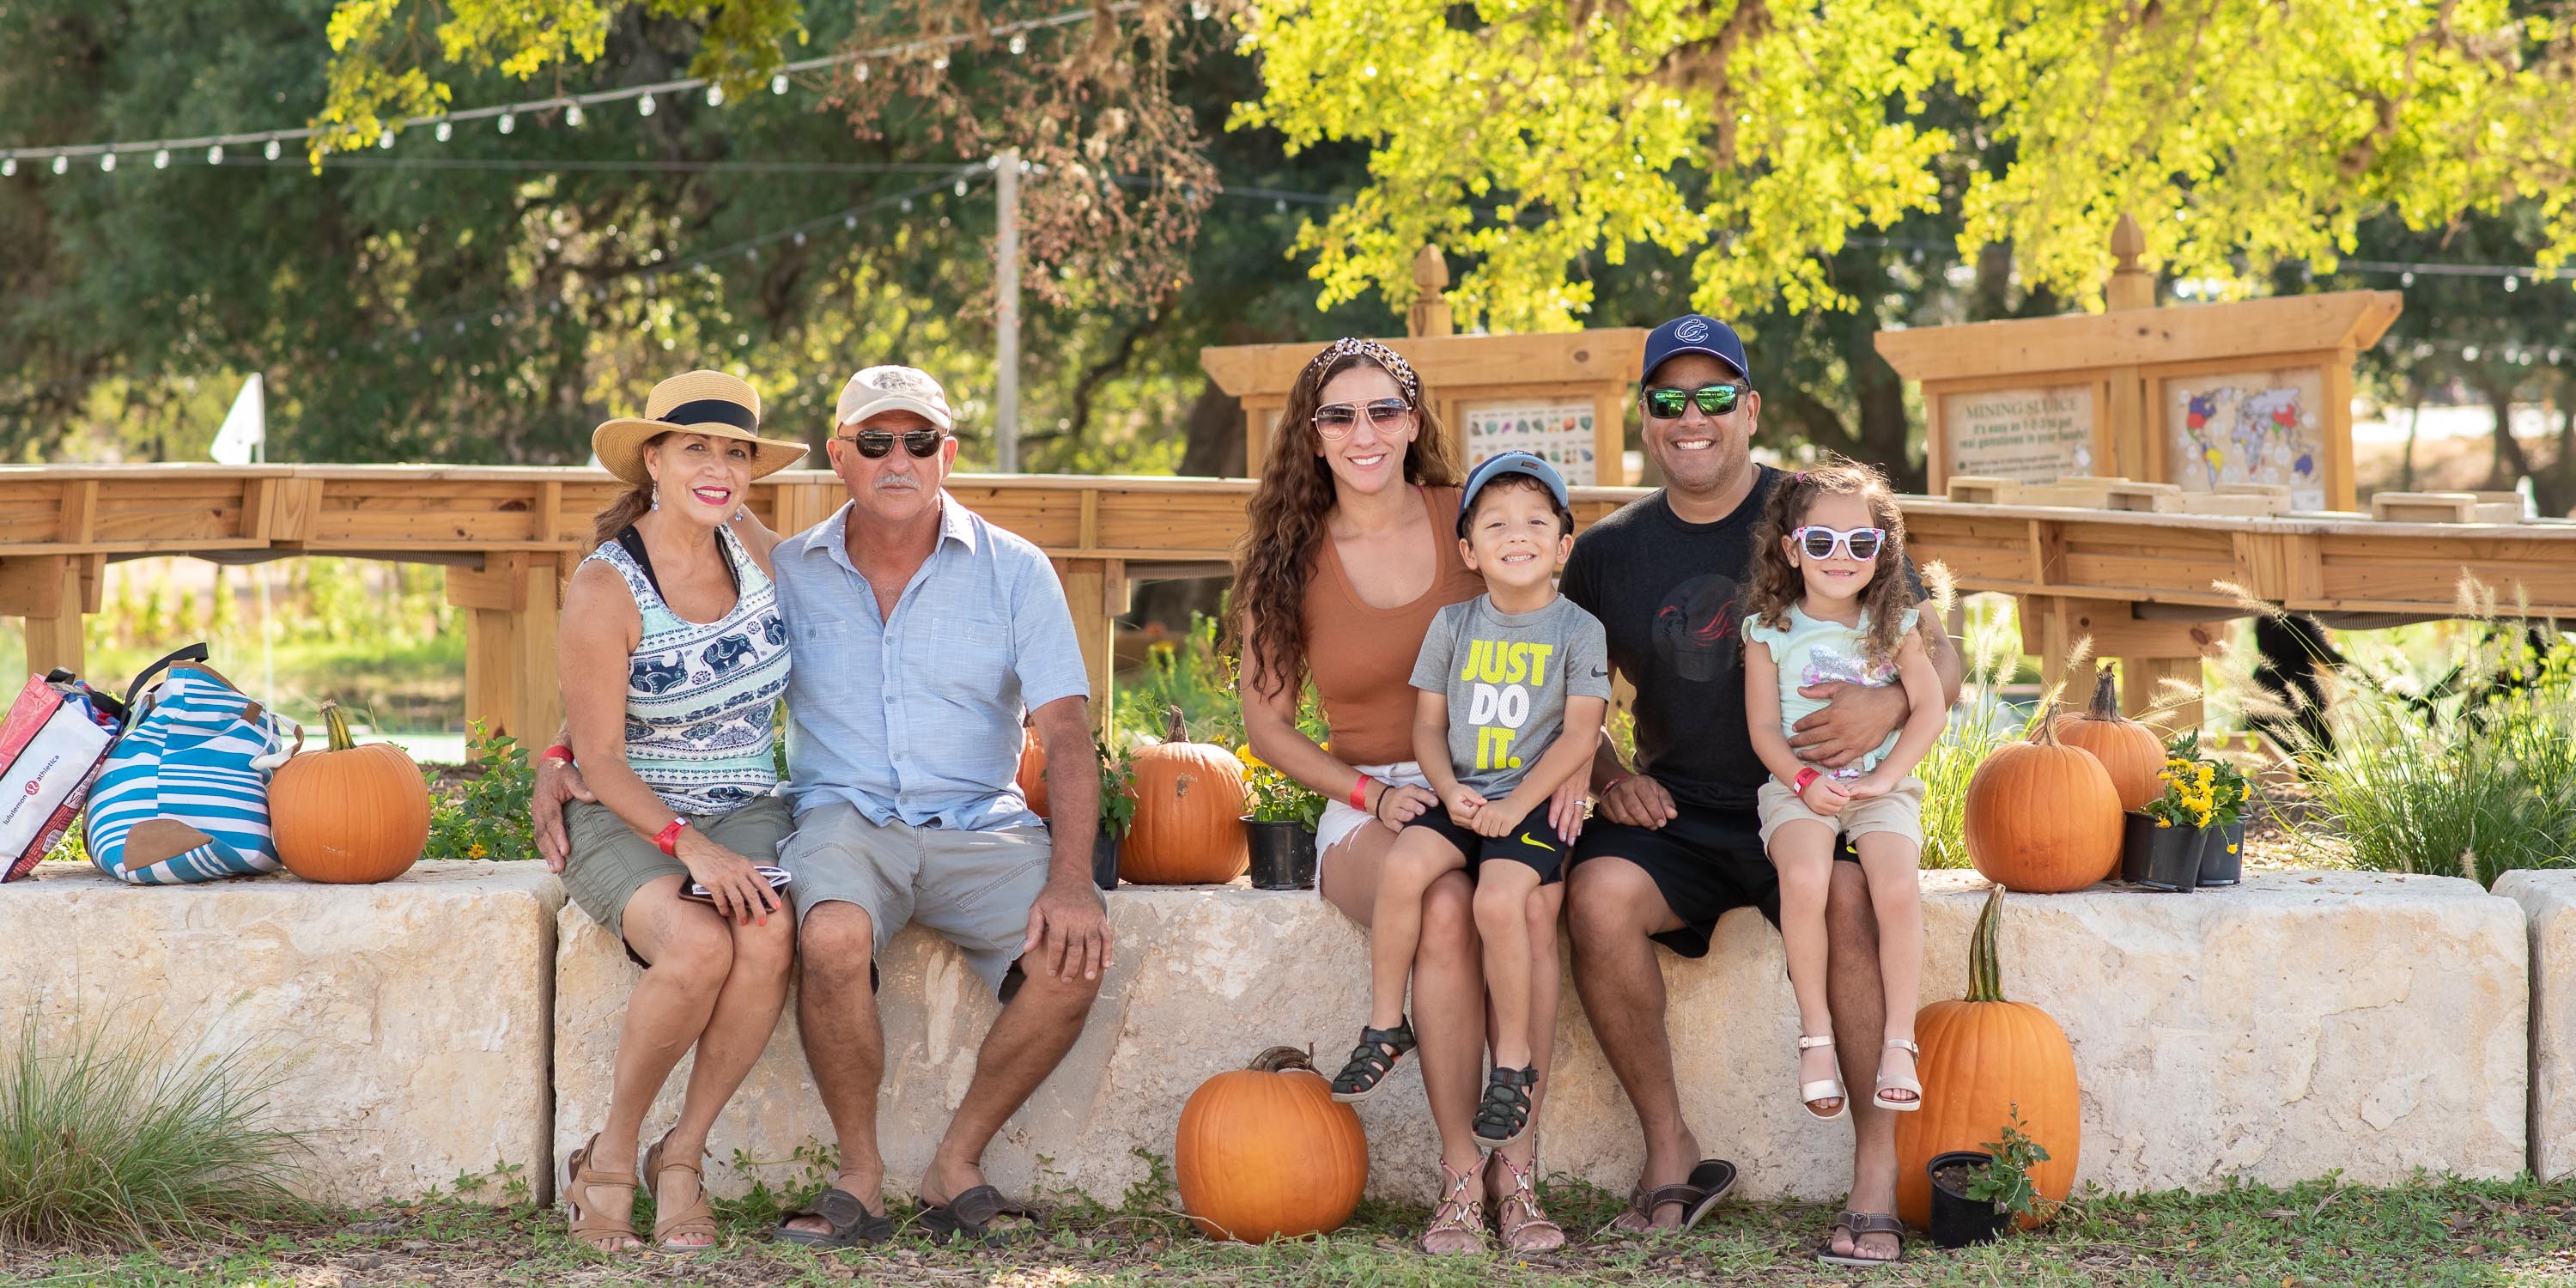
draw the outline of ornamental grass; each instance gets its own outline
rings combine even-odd
[[[30,1012],[0,1059],[0,1245],[46,1244],[85,1249],[130,1248],[181,1236],[205,1236],[231,1220],[302,1215],[307,1207],[285,1188],[301,1146],[296,1135],[262,1125],[276,1065],[234,1051],[192,1059],[139,1031],[112,1038],[78,1026],[68,1038],[50,1039]]]

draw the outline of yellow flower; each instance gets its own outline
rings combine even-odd
[[[2239,853],[2239,845],[2235,844],[2230,844],[2225,847],[2228,854],[2235,854]]]
[[[484,845],[478,842],[470,846],[466,856],[470,859],[482,859],[488,852]]]
[[[2156,826],[2160,828],[2171,827],[2171,819],[2160,817],[2156,821]]]
[[[1265,762],[1254,753],[1248,743],[1239,748],[1236,754],[1239,760],[1248,767],[1255,769],[1264,769],[1268,767]]]

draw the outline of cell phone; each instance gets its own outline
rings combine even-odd
[[[785,887],[792,881],[792,874],[783,868],[771,865],[756,865],[755,870],[769,885],[773,892]],[[682,899],[713,906],[714,900],[710,891],[702,884],[692,880],[684,885],[679,894]]]

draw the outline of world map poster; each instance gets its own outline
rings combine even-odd
[[[2170,481],[2188,491],[2213,491],[2224,484],[2269,484],[2289,487],[2294,510],[2326,509],[2322,373],[2315,366],[2170,378],[2163,384]]]

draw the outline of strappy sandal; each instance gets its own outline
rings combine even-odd
[[[1799,1087],[1799,1098],[1802,1106],[1811,1117],[1819,1121],[1835,1121],[1845,1117],[1849,1107],[1848,1089],[1842,1081],[1837,1067],[1835,1077],[1802,1082]],[[1830,1035],[1801,1035],[1795,1043],[1802,1058],[1808,1050],[1834,1047],[1835,1041]],[[1838,1102],[1832,1113],[1820,1113],[1814,1107],[1814,1102],[1831,1098]]]
[[[648,1150],[643,1165],[643,1175],[651,1181],[655,1208],[655,1218],[652,1242],[658,1250],[673,1253],[690,1253],[710,1251],[720,1236],[714,1213],[707,1198],[702,1168],[697,1162],[665,1161],[663,1155],[668,1139],[667,1135]],[[689,1171],[697,1183],[697,1193],[692,1202],[674,1211],[666,1212],[662,1197],[661,1178],[672,1169]],[[676,1242],[682,1236],[702,1236],[708,1241],[702,1244]]]
[[[1486,1088],[1473,1120],[1474,1137],[1479,1144],[1491,1149],[1500,1149],[1516,1143],[1528,1134],[1531,1123],[1532,1099],[1530,1093],[1538,1077],[1535,1066],[1523,1068],[1497,1067],[1491,1070]]]
[[[1446,1185],[1445,1196],[1419,1240],[1419,1245],[1426,1254],[1441,1255],[1485,1252],[1489,1250],[1482,1203],[1471,1191],[1478,1181],[1475,1173],[1454,1173],[1443,1159],[1438,1163]],[[1462,1235],[1466,1242],[1454,1245],[1434,1246],[1434,1240],[1444,1235]]]
[[[1837,1254],[1832,1251],[1831,1228],[1825,1242],[1817,1249],[1816,1260],[1825,1264],[1871,1268],[1887,1266],[1904,1260],[1907,1231],[1902,1221],[1891,1214],[1867,1214],[1846,1210],[1837,1217],[1832,1228],[1842,1228],[1851,1231],[1856,1254],[1859,1238],[1869,1234],[1888,1234],[1896,1237],[1897,1249],[1894,1257],[1882,1258]]]
[[[1036,1212],[1006,1200],[995,1187],[985,1184],[970,1188],[943,1204],[933,1204],[925,1199],[918,1220],[925,1234],[936,1244],[960,1239],[988,1246],[998,1246],[1034,1237]],[[1012,1223],[996,1226],[996,1220],[1004,1217],[1017,1218]]]
[[[1364,1102],[1378,1089],[1404,1056],[1416,1048],[1417,1040],[1408,1020],[1401,1020],[1391,1029],[1363,1028],[1360,1042],[1343,1068],[1331,1081],[1332,1098],[1339,1103],[1354,1104]]]
[[[600,1241],[623,1239],[640,1248],[631,1215],[637,1177],[631,1173],[615,1173],[594,1169],[590,1164],[597,1141],[597,1134],[568,1157],[564,1197],[569,1218],[568,1237],[590,1250],[606,1253],[631,1250],[627,1247],[603,1247]],[[597,1195],[599,1191],[624,1191],[620,1197],[604,1201]]]
[[[1873,1100],[1878,1107],[1895,1112],[1912,1112],[1920,1109],[1923,1092],[1922,1084],[1913,1076],[1888,1076],[1883,1066],[1877,1080]],[[1885,1049],[1905,1051],[1915,1058],[1919,1066],[1920,1048],[1914,1041],[1901,1038],[1892,1038],[1885,1041]],[[1898,1090],[1911,1091],[1913,1098],[1906,1100],[1891,1100],[1888,1093]]]
[[[1501,1161],[1513,1181],[1513,1190],[1498,1205],[1496,1219],[1505,1249],[1515,1253],[1545,1252],[1561,1248],[1567,1241],[1562,1227],[1547,1217],[1539,1206],[1532,1181],[1534,1166],[1526,1170],[1514,1165],[1507,1156],[1497,1153],[1493,1157]]]

